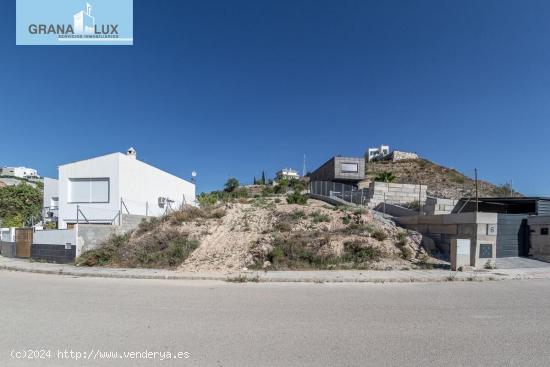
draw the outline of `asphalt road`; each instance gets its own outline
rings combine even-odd
[[[201,282],[78,278],[50,275],[40,275],[0,271],[0,366],[331,366],[550,366],[550,281],[454,282],[447,283],[375,284],[236,284],[217,282]],[[118,352],[117,358],[88,360],[82,358],[99,358],[109,352]],[[170,352],[175,359],[164,359],[160,352]],[[32,354],[39,359],[23,358]]]

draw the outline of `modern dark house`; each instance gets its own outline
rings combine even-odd
[[[328,181],[347,184],[354,184],[364,179],[365,177],[365,158],[345,157],[337,156],[330,159],[313,172],[310,175],[310,181]]]

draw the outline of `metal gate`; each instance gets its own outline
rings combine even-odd
[[[527,220],[528,216],[521,214],[517,215],[513,214],[498,214],[497,224],[498,224],[497,232],[496,251],[496,257],[509,257],[528,256],[529,250],[529,234],[527,224]]]
[[[33,239],[33,228],[17,228],[15,232],[16,248],[16,257],[23,258],[31,258],[31,250]]]

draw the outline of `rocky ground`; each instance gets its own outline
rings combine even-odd
[[[416,184],[420,183],[428,186],[428,195],[442,198],[457,199],[464,197],[474,196],[475,190],[475,180],[454,169],[445,167],[424,159],[412,160],[394,162],[387,161],[373,162],[366,163],[366,172],[367,178],[373,180],[378,173],[386,171],[392,172],[396,177],[395,182],[400,183]],[[509,188],[503,186],[495,185],[487,181],[479,180],[479,193],[480,197],[496,197],[509,196],[510,192]],[[517,196],[522,194],[515,193]]]
[[[212,220],[202,223],[208,234],[201,239],[201,244],[185,261],[179,269],[186,271],[229,270],[249,268],[280,269],[340,269],[344,268],[399,269],[430,263],[431,259],[420,246],[421,234],[396,227],[394,223],[371,211],[355,211],[350,208],[337,208],[316,200],[309,200],[307,205],[287,204],[282,197],[252,199],[247,202],[234,203],[225,205],[225,216],[217,221]]]

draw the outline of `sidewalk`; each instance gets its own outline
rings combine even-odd
[[[125,269],[94,267],[78,267],[71,265],[30,262],[24,259],[14,259],[0,256],[0,270],[6,270],[45,274],[66,275],[84,277],[180,280],[211,280],[237,282],[295,282],[318,283],[331,282],[335,283],[350,282],[370,282],[374,283],[395,282],[428,282],[461,281],[511,280],[524,279],[550,279],[550,268],[501,269],[489,270],[481,270],[473,272],[454,272],[447,270],[418,270],[366,271],[355,270],[345,271],[272,271],[268,272],[258,271],[212,272],[199,273],[154,269]]]

